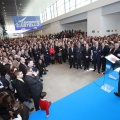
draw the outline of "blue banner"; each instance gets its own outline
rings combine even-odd
[[[40,21],[40,16],[13,16],[14,26],[15,24],[15,30],[25,30],[38,29],[42,28],[42,25]]]

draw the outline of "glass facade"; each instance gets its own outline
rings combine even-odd
[[[94,2],[99,1],[97,0],[57,0],[57,1],[43,11],[40,15],[41,23],[46,22],[48,20],[52,19],[61,15],[69,12],[81,7],[91,3]]]

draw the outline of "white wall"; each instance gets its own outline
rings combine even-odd
[[[56,21],[58,22],[54,22],[49,25],[49,26],[42,30],[42,34],[44,35],[52,33],[50,34],[52,34],[60,32],[65,29],[63,27],[60,23],[60,21]]]
[[[88,36],[102,36],[102,37],[106,35],[106,36],[109,35],[117,33],[120,34],[120,14],[114,14],[106,15],[102,16],[102,8],[99,8],[88,12],[87,21],[88,21],[87,24],[87,30]],[[92,31],[95,31],[95,33],[92,33]],[[110,32],[106,31],[109,30],[110,30]],[[115,31],[116,30],[118,31]]]
[[[76,30],[81,30],[85,32],[87,32],[87,21],[78,23],[71,24],[67,24],[63,25],[64,31],[65,29],[68,30],[73,30],[71,29]]]
[[[40,31],[35,31],[34,34],[35,36],[40,35],[42,35],[42,30],[38,30]]]
[[[16,35],[12,33],[8,33],[9,38],[18,38],[23,37],[22,34],[16,34]]]
[[[100,31],[101,17],[101,10],[103,9],[99,8],[98,9],[92,10],[88,12],[87,17],[87,35],[90,36],[100,36]],[[95,33],[92,32],[95,31]]]
[[[116,15],[112,14],[110,15],[108,15],[102,16],[101,25],[101,34],[102,36],[107,35],[113,34],[117,33],[120,34],[120,15],[118,14],[119,15],[115,14]],[[110,32],[107,32],[107,30],[110,30]],[[115,31],[116,30],[118,31]]]
[[[44,35],[52,33],[52,34],[60,32],[64,30],[73,30],[71,29],[76,30],[81,30],[85,32],[87,32],[87,21],[78,23],[71,24],[67,24],[61,25],[59,21],[52,23],[46,28],[42,30],[42,34]]]

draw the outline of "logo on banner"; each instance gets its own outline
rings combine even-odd
[[[17,30],[22,30],[35,29],[40,29],[42,26],[40,21],[40,17],[38,16],[23,16],[25,17],[21,16],[14,16],[13,18],[16,31]]]

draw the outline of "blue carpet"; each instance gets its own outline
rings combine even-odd
[[[40,110],[31,114],[29,120],[69,120],[120,120],[120,98],[114,95],[113,92],[118,90],[117,89],[118,80],[113,80],[107,77],[109,76],[107,75],[106,74],[104,78],[104,76],[86,86],[67,96],[53,103],[50,108],[50,114],[49,118],[46,118],[45,111],[42,111]],[[108,93],[103,90],[100,88],[104,83],[107,84],[108,84],[114,87],[114,89],[112,92]]]

